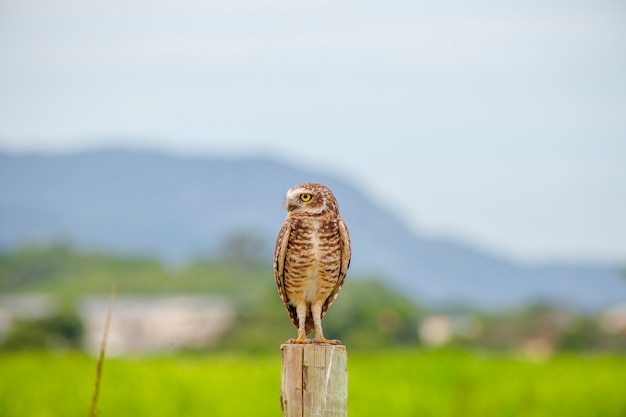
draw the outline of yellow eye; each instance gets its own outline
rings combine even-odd
[[[304,202],[308,202],[312,197],[312,195],[307,193],[305,193],[300,195],[300,199]]]

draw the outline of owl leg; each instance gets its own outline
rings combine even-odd
[[[324,337],[321,322],[322,302],[317,302],[311,305],[311,310],[314,322],[316,334],[315,338],[313,339],[313,343],[330,344],[334,345],[342,343],[338,340],[329,340]]]
[[[307,313],[307,308],[306,303],[302,302],[304,303],[300,303],[296,306],[296,310],[298,319],[298,335],[297,339],[292,339],[288,342],[291,343],[302,344],[311,343],[311,340],[306,338],[306,332],[305,328]]]

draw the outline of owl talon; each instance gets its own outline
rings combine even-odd
[[[316,344],[323,344],[336,345],[340,345],[342,341],[334,339],[317,338],[318,337],[314,338],[312,342]]]
[[[310,339],[302,338],[304,339],[297,338],[295,339],[290,339],[285,343],[288,344],[309,344],[314,343],[314,341]]]

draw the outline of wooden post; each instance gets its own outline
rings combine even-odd
[[[281,348],[282,352],[281,399],[281,407],[285,417],[347,417],[347,353],[345,345],[289,344],[282,344]]]

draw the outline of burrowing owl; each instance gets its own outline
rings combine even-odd
[[[303,183],[288,190],[286,196],[287,215],[278,235],[276,244],[274,260],[274,273],[279,293],[293,323],[298,329],[298,337],[289,341],[293,343],[323,343],[338,344],[338,340],[328,340],[324,338],[321,321],[328,308],[336,299],[345,279],[350,262],[351,254],[350,238],[347,227],[339,214],[337,202],[332,192],[326,186],[315,183]],[[314,340],[305,338],[314,328],[316,332]]]

